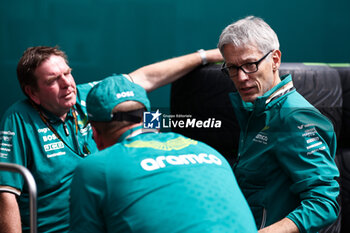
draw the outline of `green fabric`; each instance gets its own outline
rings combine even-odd
[[[75,138],[75,124],[72,112],[69,112],[65,122],[71,135],[66,136],[63,126],[63,122],[58,118],[49,113],[44,111],[48,121],[63,139],[74,151],[69,148],[61,141],[56,136],[45,124],[40,117],[38,113],[32,106],[28,100],[19,101],[10,107],[2,119],[0,127],[1,141],[1,147],[0,162],[4,162],[15,163],[27,167],[32,174],[37,184],[38,224],[38,232],[67,232],[69,220],[69,189],[73,172],[76,166],[84,158],[83,152],[86,151],[85,146],[92,152],[97,151],[96,145],[92,138],[92,133],[91,126],[84,128],[86,120],[86,113],[85,102],[86,96],[93,84],[77,85],[77,102],[76,106],[79,129],[78,135]],[[19,198],[19,203],[24,232],[29,232],[29,205],[28,192],[22,176],[8,172],[0,172],[0,185],[4,185],[14,187],[22,191],[22,193]]]
[[[340,176],[334,160],[336,149],[336,138],[331,122],[301,96],[297,91],[293,90],[266,104],[267,99],[283,86],[293,81],[290,75],[282,77],[282,82],[254,102],[253,108],[247,108],[237,93],[231,93],[231,100],[241,128],[239,151],[239,158],[234,171],[238,182],[251,208],[258,228],[270,225],[286,217],[292,220],[298,227],[301,232],[316,232],[336,219],[339,209],[336,199],[339,193],[339,186],[335,178]]]
[[[144,133],[131,137],[125,137],[133,132],[129,131],[122,136],[122,141],[85,159],[78,167],[74,175],[71,192],[71,232],[78,233],[121,232],[126,233],[131,232],[150,233],[195,232],[202,233],[257,232],[251,212],[236,182],[231,168],[224,158],[216,151],[203,143],[172,133]]]
[[[87,104],[87,108],[88,116],[89,120],[94,121],[112,121],[112,111],[115,106],[125,101],[137,101],[141,103],[146,107],[149,112],[150,108],[150,103],[148,99],[146,91],[140,86],[128,80],[125,76],[121,75],[115,75],[106,78],[91,89],[86,100]]]

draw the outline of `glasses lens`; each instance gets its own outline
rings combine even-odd
[[[222,71],[226,76],[231,77],[237,76],[238,73],[237,68],[233,67],[224,67],[221,69]]]
[[[256,63],[249,63],[242,65],[242,69],[246,72],[244,73],[252,73],[257,71],[258,69],[258,67]]]
[[[229,69],[228,67],[228,72],[230,77],[234,77],[238,75],[238,69],[235,67],[230,67]]]

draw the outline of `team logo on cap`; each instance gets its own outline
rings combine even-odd
[[[117,93],[116,96],[118,99],[121,98],[129,97],[134,96],[134,92],[132,91],[127,91],[125,92]]]
[[[160,114],[158,109],[156,112],[144,112],[144,128],[148,128],[159,129],[161,125],[161,119],[160,121],[161,112]]]

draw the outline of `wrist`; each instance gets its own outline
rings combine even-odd
[[[205,50],[204,49],[200,49],[196,51],[199,53],[199,54],[201,58],[201,64],[204,65],[208,64],[208,62]]]

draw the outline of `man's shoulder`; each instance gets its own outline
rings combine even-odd
[[[24,108],[25,108],[25,110],[28,108],[32,108],[32,105],[31,105],[29,100],[27,99],[22,99],[20,100],[19,100],[12,104],[8,109],[9,110],[18,110],[16,109],[20,110]]]
[[[34,111],[34,110],[32,106],[29,101],[30,100],[24,99],[22,100],[20,100],[11,105],[5,112],[3,116],[3,118],[5,118],[12,115],[16,114],[17,115],[26,116],[31,114],[28,114]]]
[[[76,104],[84,108],[86,108],[86,99],[89,92],[99,81],[94,81],[96,82],[91,82],[83,84],[81,84],[77,85],[77,95]]]
[[[75,170],[75,173],[79,173],[81,176],[90,177],[99,176],[104,173],[111,168],[119,170],[124,168],[119,166],[121,163],[130,157],[130,154],[124,151],[121,144],[118,143],[99,151],[93,153],[89,155],[80,162]],[[117,163],[114,161],[118,161]],[[130,168],[125,168],[128,169]]]
[[[94,82],[90,82],[82,84],[78,84],[77,87],[78,91],[84,91],[82,92],[86,91],[87,92],[94,86],[101,81],[92,81]]]
[[[280,108],[281,116],[284,118],[290,116],[290,114],[296,114],[304,112],[312,112],[312,113],[317,115],[321,114],[315,107],[304,98],[301,94],[296,91],[293,91],[293,92],[289,94],[285,97],[281,103]]]
[[[287,94],[286,100],[286,104],[287,102],[288,106],[292,106],[302,108],[311,108],[315,109],[315,107],[303,96],[296,90],[293,90],[288,96]]]
[[[96,172],[101,169],[103,170],[104,165],[102,165],[100,164],[105,164],[105,157],[109,154],[105,152],[108,148],[107,149],[100,151],[98,151],[89,155],[80,162],[75,170],[81,172],[85,172],[89,173]],[[91,171],[91,167],[94,167],[93,171]]]
[[[285,123],[290,124],[294,123],[297,124],[313,124],[324,127],[332,131],[333,126],[330,120],[325,116],[315,107],[306,100],[302,95],[296,91],[288,96],[285,100],[282,106],[280,113],[281,118]]]

